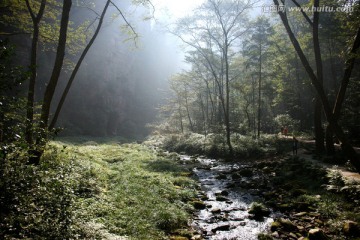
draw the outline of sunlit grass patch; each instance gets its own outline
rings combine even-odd
[[[74,145],[62,142],[52,142],[51,144],[59,149],[66,149],[67,157],[75,160],[78,170],[74,173],[80,181],[79,185],[75,192],[78,196],[75,206],[76,206],[75,216],[77,220],[75,226],[80,238],[87,238],[95,232],[100,235],[105,231],[110,234],[121,236],[128,236],[132,239],[163,239],[169,233],[179,228],[186,227],[192,208],[187,202],[195,197],[196,185],[194,181],[188,177],[190,173],[174,161],[157,155],[155,151],[145,146],[138,144],[121,144],[113,143],[109,144],[99,143],[80,144]],[[98,230],[88,230],[93,224],[100,226]]]

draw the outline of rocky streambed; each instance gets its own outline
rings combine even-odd
[[[261,160],[249,160],[241,162],[229,162],[201,157],[192,157],[182,154],[179,161],[190,169],[201,185],[201,193],[193,204],[196,211],[191,225],[202,237],[192,239],[237,239],[241,240],[264,239],[314,239],[318,240],[327,239],[358,239],[360,232],[359,223],[355,220],[360,218],[359,214],[352,214],[360,210],[359,203],[356,199],[359,195],[359,191],[353,195],[354,188],[337,188],[340,192],[330,192],[326,189],[329,183],[329,178],[325,170],[318,166],[308,163],[296,157],[273,157]],[[264,233],[260,239],[260,233]]]
[[[192,223],[192,227],[202,234],[205,239],[258,239],[258,234],[267,231],[276,214],[265,208],[255,213],[249,213],[251,206],[259,200],[259,192],[258,185],[266,186],[266,183],[259,173],[254,172],[254,170],[245,164],[229,163],[212,159],[200,158],[202,157],[194,158],[184,155],[180,157],[183,164],[194,164],[193,171],[200,183],[202,192],[198,202],[194,202],[194,206],[198,211]]]

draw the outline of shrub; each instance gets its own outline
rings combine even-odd
[[[63,162],[60,156],[57,155],[56,151],[47,152],[44,157],[42,162],[39,166],[27,165],[27,157],[23,150],[16,148],[3,159],[0,166],[2,175],[0,182],[0,212],[2,220],[0,227],[0,236],[2,239],[23,238],[32,238],[37,239],[41,238],[52,239],[68,238],[71,236],[72,210],[73,196],[73,183],[69,177],[73,166],[71,162]]]

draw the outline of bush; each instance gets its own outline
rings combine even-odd
[[[12,152],[8,153],[6,158],[2,160],[0,167],[0,171],[2,175],[0,182],[0,212],[2,221],[0,225],[0,239],[27,238],[37,239],[41,238],[52,239],[68,238],[71,236],[72,210],[72,205],[74,196],[73,191],[73,182],[68,178],[71,172],[73,166],[71,162],[64,163],[57,153],[52,151],[46,153],[41,164],[37,166],[26,164],[28,158],[22,149],[18,148],[14,148]]]

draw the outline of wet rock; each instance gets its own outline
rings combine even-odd
[[[278,232],[276,231],[271,234],[273,236],[271,237],[277,238],[281,237],[280,236]]]
[[[290,204],[284,203],[278,203],[276,207],[281,211],[284,212],[292,209],[292,206]]]
[[[271,211],[262,204],[260,203],[253,203],[251,206],[250,210],[249,211],[248,210],[249,214],[253,214],[255,219],[260,219],[264,217],[269,216],[270,212]]]
[[[195,209],[200,210],[204,209],[206,208],[206,204],[204,202],[200,201],[196,201],[192,202],[192,203]]]
[[[350,236],[356,237],[360,237],[360,227],[358,223],[351,221],[346,221],[343,226],[343,229],[342,229],[345,235]]]
[[[281,228],[282,224],[278,221],[274,221],[274,223],[273,221],[270,228],[272,232],[276,232],[277,230]]]
[[[253,170],[251,169],[243,169],[238,172],[241,176],[247,177],[249,177],[253,176]]]
[[[211,210],[211,213],[216,214],[217,214],[221,213],[221,209],[217,208],[215,208]]]
[[[297,226],[292,222],[288,219],[281,218],[278,220],[281,225],[285,230],[289,231],[293,231],[297,229]]]
[[[230,189],[228,188],[232,189],[230,188],[235,188],[236,186],[236,184],[234,183],[230,183],[226,185],[226,188]]]
[[[229,231],[230,229],[230,224],[224,224],[220,225],[213,229],[211,231],[215,233],[215,232],[220,231]]]
[[[241,177],[241,175],[237,173],[233,173],[231,177],[233,178],[231,179],[237,180],[235,179],[240,179]]]
[[[307,212],[302,212],[294,214],[295,217],[301,217],[307,215]]]
[[[216,201],[228,201],[229,199],[223,196],[216,196]]]
[[[216,177],[216,179],[221,180],[227,179],[227,175],[222,173],[220,174]]]
[[[317,228],[309,230],[308,235],[309,240],[329,240],[329,239],[321,229]]]
[[[292,232],[289,234],[289,238],[290,237],[294,239],[297,239],[298,238],[296,234]]]
[[[196,235],[192,236],[191,240],[199,240],[203,239],[201,235]]]
[[[178,236],[172,236],[171,235],[170,240],[189,240],[189,238],[188,237]]]
[[[229,194],[229,192],[225,190],[223,190],[222,192],[221,190],[221,195],[224,196],[228,196]]]

